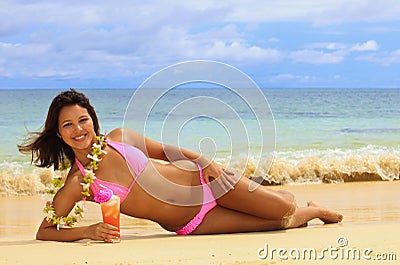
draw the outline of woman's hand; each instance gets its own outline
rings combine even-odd
[[[86,232],[86,238],[87,238],[98,241],[111,242],[119,237],[119,235],[118,228],[113,226],[112,225],[100,222],[101,223],[94,224],[87,227]]]
[[[206,183],[210,183],[214,180],[219,184],[220,188],[221,188],[226,192],[232,189],[234,189],[234,185],[236,184],[236,180],[234,177],[234,173],[228,169],[224,168],[223,166],[213,161],[208,166],[203,169],[203,175],[206,182]]]

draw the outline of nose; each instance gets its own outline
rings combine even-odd
[[[74,129],[77,131],[81,131],[82,130],[82,126],[78,123],[75,127],[74,125]]]

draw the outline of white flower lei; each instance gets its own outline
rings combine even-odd
[[[90,198],[90,185],[96,177],[94,171],[98,169],[98,164],[101,160],[100,156],[108,153],[102,149],[106,144],[104,136],[96,136],[96,139],[100,144],[94,143],[93,144],[91,153],[86,156],[92,160],[85,171],[85,174],[83,178],[83,182],[81,183],[83,191],[82,192],[83,197],[82,200],[84,203],[89,196]],[[72,227],[75,223],[80,221],[83,217],[84,207],[79,202],[75,204],[74,212],[65,217],[56,215],[52,201],[47,201],[43,211],[46,215],[46,220],[51,223],[57,225],[57,229],[61,227]],[[54,195],[64,184],[64,181],[62,177],[54,178],[52,182],[54,188],[46,190],[46,193]]]

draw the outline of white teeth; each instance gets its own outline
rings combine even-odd
[[[82,136],[74,137],[75,140],[80,140],[84,138],[84,135],[80,135]]]

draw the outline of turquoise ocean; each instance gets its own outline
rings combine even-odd
[[[182,118],[173,111],[175,107],[191,98],[205,96],[222,100],[236,107],[239,116],[230,118],[230,114],[221,109],[221,116],[238,124],[244,123],[247,127],[247,133],[257,135],[257,127],[249,107],[240,107],[242,101],[235,101],[237,96],[217,88],[186,88],[173,90],[164,96],[153,106],[151,114],[146,121],[146,130],[140,132],[151,138],[168,143],[170,138],[181,146],[206,155],[235,169],[244,169],[247,177],[263,177],[267,185],[344,182],[373,180],[378,181],[399,180],[400,168],[400,89],[308,89],[304,88],[292,89],[261,89],[271,108],[276,128],[275,135],[271,135],[276,147],[272,151],[274,156],[272,164],[268,161],[260,161],[261,165],[255,172],[258,151],[263,147],[256,137],[247,144],[233,142],[241,155],[233,157],[230,151],[232,143],[228,141],[229,134],[221,123],[205,117],[200,117],[181,124]],[[28,131],[38,131],[43,124],[51,101],[61,90],[46,89],[14,90],[0,90],[0,127],[1,131],[0,146],[0,196],[29,195],[42,193],[51,178],[59,173],[49,169],[40,169],[30,164],[30,157],[19,153],[16,145],[21,143]],[[102,132],[106,132],[118,127],[127,126],[137,130],[145,117],[131,113],[128,123],[124,119],[128,104],[135,104],[131,99],[135,89],[76,89],[88,95],[97,112]],[[205,104],[199,104],[196,100],[191,106],[191,115],[195,116],[205,108],[213,108]],[[178,122],[179,134],[173,131],[162,131],[166,117],[170,123]]]

